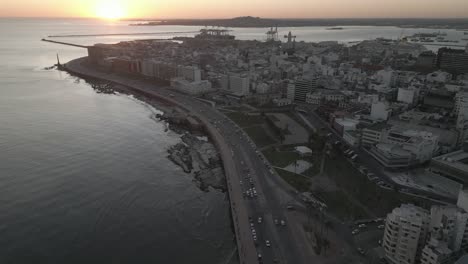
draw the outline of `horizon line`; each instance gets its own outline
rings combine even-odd
[[[159,18],[137,17],[133,17],[114,19],[106,19],[98,17],[92,16],[0,16],[0,19],[7,18],[13,19],[16,18],[46,19],[86,19],[109,20],[117,21],[134,20],[212,20],[229,19],[250,17],[254,18],[267,19],[288,20],[286,19],[295,20],[349,20],[353,19],[355,20],[362,19],[360,20],[373,19],[387,19],[391,20],[400,19],[409,19],[420,20],[424,19],[445,20],[468,20],[468,16],[466,17],[322,17],[318,18],[308,17],[299,17],[295,18],[287,17],[265,17],[251,16],[247,15],[245,16],[223,17],[215,18],[217,17],[203,18],[182,18],[184,17],[176,18]]]

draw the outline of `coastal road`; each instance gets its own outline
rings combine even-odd
[[[285,263],[293,264],[312,263],[312,258],[310,254],[311,248],[304,248],[305,243],[293,234],[292,227],[302,225],[288,220],[287,204],[291,201],[297,201],[297,194],[274,171],[269,168],[269,164],[248,137],[228,118],[214,108],[187,95],[178,93],[166,87],[159,87],[150,82],[139,79],[132,79],[112,73],[102,72],[92,68],[88,65],[82,64],[85,60],[83,58],[67,63],[67,67],[70,71],[87,76],[106,80],[132,88],[132,90],[139,90],[156,97],[163,97],[175,102],[205,124],[217,146],[222,156],[226,174],[233,216],[241,259],[248,259],[247,263]],[[252,198],[244,197],[245,191],[253,187],[257,190],[257,197]],[[257,240],[255,245],[250,225],[254,227]],[[285,225],[275,224],[275,220],[284,221]],[[263,221],[259,225],[257,217],[262,217]],[[270,241],[270,247],[266,245],[266,240]],[[261,254],[261,259],[257,260],[257,254]],[[253,186],[249,182],[252,178]]]

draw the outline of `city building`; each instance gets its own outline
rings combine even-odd
[[[314,105],[321,105],[322,102],[336,102],[338,103],[344,101],[345,97],[345,96],[342,92],[335,90],[327,90],[321,89],[323,90],[319,90],[312,92],[307,93],[306,96],[305,102]]]
[[[171,87],[181,92],[193,95],[197,95],[205,93],[212,91],[211,88],[211,82],[207,81],[208,80],[194,81],[189,81],[182,77],[175,77],[177,78],[172,78],[170,82],[171,83]]]
[[[373,125],[362,130],[362,139],[361,141],[364,146],[370,147],[369,152],[374,158],[387,168],[400,168],[420,164],[430,160],[438,149],[438,136],[426,131],[419,131],[408,129],[404,127],[392,126],[387,124],[379,123],[380,124]]]
[[[399,88],[398,90],[397,101],[400,102],[408,104],[414,104],[417,100],[418,96],[418,92],[417,89],[410,87],[406,88]]]
[[[431,68],[435,66],[436,66],[437,59],[437,55],[433,52],[431,51],[427,51],[421,53],[418,58],[415,65],[419,67],[426,68]]]
[[[372,103],[371,107],[371,111],[370,118],[375,121],[387,121],[391,115],[392,111],[392,110],[388,103],[386,102],[381,101],[379,102],[380,101]]]
[[[415,263],[420,259],[421,253],[427,237],[429,220],[429,212],[426,210],[416,206],[407,204],[403,204],[399,208],[395,208],[391,213],[387,215],[384,234],[382,241],[382,245],[384,249],[386,258],[393,264],[411,264]]]
[[[201,71],[197,67],[191,66],[178,66],[177,69],[177,76],[180,77],[181,77],[189,81],[196,82],[200,82],[201,80]]]
[[[240,96],[244,96],[249,94],[250,92],[250,82],[249,77],[239,75],[235,74],[229,74],[228,91],[235,95]]]
[[[405,204],[400,207],[393,210],[387,217],[382,245],[384,249],[386,258],[392,263],[401,263],[410,264],[414,263],[429,264],[452,264],[463,255],[467,248],[468,242],[468,190],[463,189],[459,191],[457,205],[433,205],[429,211],[422,208],[409,204]]]
[[[466,142],[462,149],[432,158],[429,169],[432,172],[443,176],[461,183],[468,183],[468,147]]]
[[[455,75],[463,74],[468,72],[468,53],[466,49],[464,50],[445,48],[445,47],[439,49],[437,57],[437,67],[443,70],[451,73]]]
[[[293,83],[289,83],[288,88],[287,87],[288,91],[287,93],[288,95],[288,99],[290,99],[294,101],[305,102],[306,102],[306,95],[317,88],[317,79],[316,77],[312,77],[308,79],[301,78],[296,80]]]

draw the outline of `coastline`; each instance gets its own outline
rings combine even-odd
[[[83,57],[71,61],[63,65],[60,69],[80,78],[107,82],[119,86],[124,90],[138,98],[141,97],[148,98],[167,105],[174,109],[180,110],[189,116],[197,119],[203,126],[207,135],[212,142],[219,153],[221,163],[224,169],[233,224],[236,239],[239,258],[241,262],[248,263],[258,263],[257,255],[251,234],[246,205],[243,203],[243,199],[241,187],[238,182],[238,177],[239,173],[235,164],[231,156],[231,152],[228,144],[220,133],[210,122],[207,118],[195,111],[194,106],[198,104],[207,107],[206,105],[193,99],[187,100],[184,95],[179,95],[179,101],[171,97],[174,90],[169,90],[165,87],[151,83],[140,78],[133,78],[130,76],[122,76],[108,72],[104,72],[88,64],[87,57]]]
[[[182,169],[187,174],[191,175],[194,181],[201,191],[207,192],[211,189],[220,190],[218,191],[227,192],[224,170],[221,163],[220,155],[211,142],[202,138],[207,136],[203,131],[199,131],[190,126],[190,124],[184,124],[179,121],[183,118],[183,114],[176,111],[173,106],[158,100],[144,96],[134,96],[134,98],[147,104],[164,113],[150,117],[158,122],[165,121],[167,130],[173,131],[181,136],[181,142],[172,146],[167,149],[167,158]],[[97,93],[112,94],[120,93],[133,96],[132,92],[124,86],[89,79],[85,79]]]

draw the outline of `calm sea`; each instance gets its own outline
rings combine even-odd
[[[47,35],[153,32],[163,33],[152,36],[69,37],[59,40],[81,44],[107,43],[140,38],[167,38],[172,36],[171,32],[193,31],[201,28],[182,26],[147,27],[129,27],[126,23],[79,19],[0,19],[0,263],[216,263],[228,263],[236,254],[226,195],[216,191],[205,193],[197,189],[190,176],[185,174],[166,158],[166,148],[180,141],[179,136],[171,131],[165,132],[163,123],[156,122],[150,117],[159,111],[129,96],[98,94],[84,81],[55,70],[43,70],[55,63],[58,53],[62,62],[86,55],[86,50],[40,42]],[[331,31],[321,27],[281,28],[280,37],[291,30],[299,41],[336,40],[346,42],[381,37],[398,38],[403,30],[393,27],[345,27],[345,30]],[[264,39],[266,29],[234,29],[233,34],[240,39]],[[460,39],[464,33],[447,29],[448,39]],[[435,31],[426,29],[405,29],[404,34]]]

